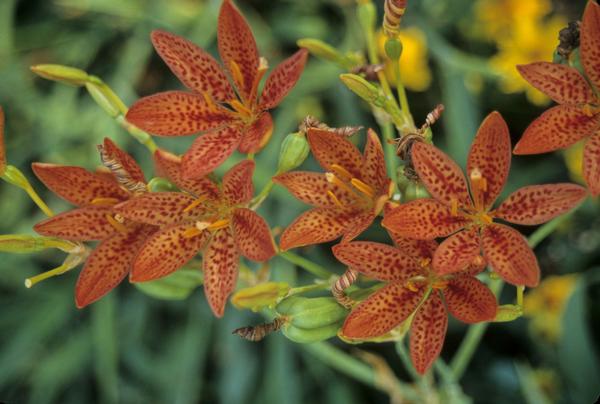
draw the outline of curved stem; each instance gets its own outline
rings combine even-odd
[[[319,278],[328,279],[334,274],[320,265],[313,262],[303,257],[291,252],[287,251],[281,251],[278,255],[285,260],[294,264],[298,266],[311,273]]]
[[[394,138],[393,129],[390,122],[381,124],[381,127],[385,144],[384,146],[385,158],[388,174],[396,187],[398,184],[397,172],[398,164],[398,158],[396,155],[396,148],[394,142]]]
[[[274,185],[274,184],[271,178],[257,196],[253,198],[251,202],[250,203],[249,208],[252,210],[257,210],[267,197]]]
[[[53,212],[41,198],[33,188],[33,187],[30,186],[25,188],[24,189],[32,200],[46,216],[50,217],[55,216]]]

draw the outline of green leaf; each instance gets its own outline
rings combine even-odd
[[[192,292],[192,291],[203,283],[203,276],[199,269],[180,269],[172,274],[157,280],[147,282],[133,283],[137,288],[144,293],[154,298],[166,300],[182,300],[187,298]]]

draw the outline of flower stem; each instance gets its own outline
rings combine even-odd
[[[251,202],[250,203],[249,207],[251,210],[255,210],[259,208],[260,206],[264,201],[265,200],[272,189],[274,184],[272,180],[273,179],[270,179],[257,196],[253,198]]]
[[[422,377],[416,370],[413,365],[406,348],[404,344],[404,340],[402,339],[397,341],[396,341],[395,345],[396,351],[400,358],[404,366],[404,367],[413,379],[414,381],[419,382],[421,381]]]
[[[398,162],[398,158],[396,155],[396,148],[394,142],[394,138],[393,129],[390,122],[381,123],[381,127],[385,144],[384,146],[385,158],[388,174],[396,187],[398,184],[398,178],[397,174]]]
[[[311,273],[319,278],[324,279],[329,279],[333,274],[329,271],[323,267],[303,257],[291,252],[287,251],[281,251],[278,255],[285,260],[298,266]]]
[[[405,88],[402,81],[400,68],[400,64],[399,60],[393,60],[393,66],[395,73],[397,91],[401,109],[403,113],[407,116],[412,120],[412,115],[411,115],[407,96]]]
[[[27,193],[31,199],[39,208],[46,216],[51,217],[54,215],[53,211],[50,209],[37,193],[33,188],[33,187],[30,186],[23,189],[27,192]]]

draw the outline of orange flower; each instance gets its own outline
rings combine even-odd
[[[381,211],[392,193],[393,183],[387,178],[382,146],[377,136],[372,130],[368,132],[364,155],[349,141],[332,131],[319,129],[309,129],[307,137],[312,153],[326,173],[304,172],[300,171],[285,173],[274,177],[273,181],[286,187],[296,198],[315,207],[297,218],[282,234],[280,244],[282,250],[334,240],[343,235],[343,241],[350,241],[364,231]]]
[[[598,92],[600,88],[600,5],[590,0],[583,15],[580,37],[580,56],[588,81],[573,67],[545,62],[538,62],[517,67],[522,76],[530,83],[556,101],[559,105],[551,108],[530,124],[514,149],[514,154],[532,154],[543,153],[567,147],[587,137],[583,159],[583,176],[592,195],[600,195],[600,96]]]
[[[469,187],[459,167],[444,153],[432,145],[421,143],[415,144],[412,149],[412,160],[419,177],[433,198],[416,200],[400,206],[384,217],[383,226],[403,236],[425,240],[452,235],[441,244],[433,257],[434,265],[440,273],[446,274],[460,271],[475,260],[479,260],[481,251],[491,266],[503,279],[512,284],[532,287],[538,285],[540,273],[536,257],[523,236],[517,231],[503,224],[495,223],[494,218],[518,224],[535,225],[543,223],[571,209],[585,198],[587,190],[573,183],[528,186],[515,191],[495,210],[490,209],[506,183],[510,166],[510,138],[507,125],[499,113],[493,112],[482,123],[470,149],[467,165]]]
[[[135,282],[143,282],[163,277],[179,269],[201,251],[203,251],[204,288],[210,306],[216,316],[221,317],[228,297],[235,288],[238,270],[240,255],[256,261],[266,261],[276,253],[268,225],[263,218],[247,207],[253,195],[252,175],[254,170],[254,161],[245,160],[233,167],[225,174],[220,188],[208,178],[188,179],[181,175],[181,162],[178,157],[159,150],[154,157],[159,170],[185,192],[166,192],[148,193],[119,205],[116,210],[126,218],[138,222],[160,226],[160,230],[147,239],[134,261],[131,278]]]
[[[259,57],[254,37],[246,21],[231,1],[225,0],[221,7],[217,30],[218,48],[224,68],[208,53],[182,37],[163,31],[153,31],[151,38],[156,50],[172,71],[191,92],[169,91],[143,98],[134,104],[127,114],[127,120],[146,131],[161,136],[182,136],[204,131],[209,132],[197,138],[183,158],[182,167],[184,177],[198,178],[212,171],[237,149],[243,153],[256,153],[266,144],[272,133],[273,122],[268,110],[276,107],[293,87],[302,73],[308,54],[306,50],[300,50],[277,66],[267,79],[262,94],[258,95],[258,86],[268,67],[265,60]]]
[[[447,329],[448,312],[458,319],[466,323],[473,323],[492,320],[496,314],[497,306],[495,295],[481,282],[474,275],[482,270],[485,264],[482,259],[478,264],[458,273],[449,275],[440,270],[432,259],[437,247],[436,241],[423,241],[408,239],[392,234],[396,247],[374,242],[359,241],[339,244],[333,247],[335,257],[349,267],[368,276],[389,283],[355,307],[346,319],[341,331],[342,336],[353,339],[367,339],[383,335],[399,325],[414,313],[411,326],[410,351],[412,361],[417,371],[422,374],[427,371],[441,352]]]
[[[75,289],[76,307],[81,308],[101,298],[119,284],[130,271],[133,260],[144,239],[152,232],[153,227],[139,224],[126,220],[114,211],[115,204],[134,198],[134,193],[119,185],[119,177],[111,174],[89,172],[80,167],[38,163],[33,163],[33,170],[39,179],[51,190],[63,199],[79,207],[40,222],[34,226],[35,231],[44,236],[53,236],[72,241],[101,241],[87,259],[84,267],[79,276]],[[108,139],[104,139],[104,152],[122,167],[132,179],[140,183],[145,183],[144,175],[134,159]]]

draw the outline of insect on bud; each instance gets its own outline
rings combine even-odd
[[[284,173],[293,169],[301,165],[308,156],[310,149],[308,142],[304,133],[296,132],[287,135],[281,146],[278,165],[278,174]]]
[[[55,64],[40,64],[42,65],[31,66],[30,69],[39,76],[49,80],[60,82],[74,86],[82,86],[86,84],[90,77],[86,72],[80,69],[72,67]]]

